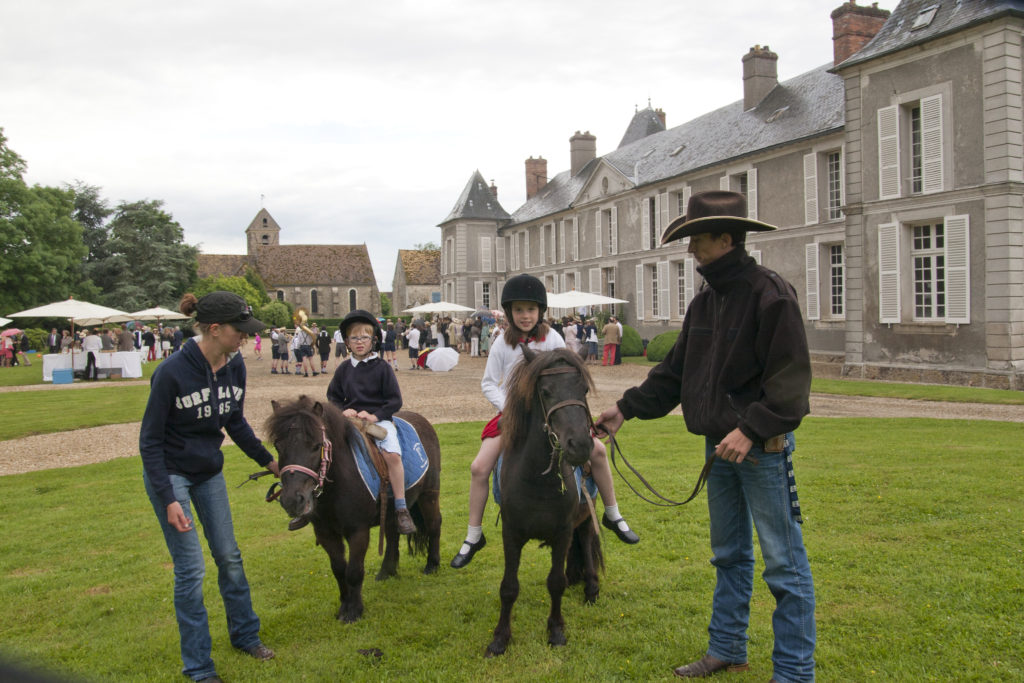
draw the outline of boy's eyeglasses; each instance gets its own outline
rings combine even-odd
[[[369,336],[352,336],[348,337],[348,341],[363,343],[370,341],[373,338]]]

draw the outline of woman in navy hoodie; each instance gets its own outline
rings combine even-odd
[[[218,582],[226,613],[230,640],[234,647],[260,660],[273,659],[274,653],[259,640],[260,622],[252,607],[249,588],[235,537],[223,473],[223,455],[220,449],[225,431],[249,457],[279,475],[277,462],[255,434],[243,415],[246,369],[238,349],[247,336],[264,328],[240,296],[220,290],[197,299],[189,292],[180,303],[181,313],[194,316],[201,336],[186,341],[181,350],[164,360],[151,377],[151,392],[141,426],[140,450],[144,468],[143,479],[174,563],[174,602],[179,631],[184,674],[196,681],[219,681],[211,654],[211,640],[202,591],[205,564],[193,514],[198,517],[219,572]]]

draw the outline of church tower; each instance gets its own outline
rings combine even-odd
[[[261,209],[254,218],[246,230],[247,244],[247,254],[251,257],[256,256],[256,246],[279,246],[280,227],[266,209]]]

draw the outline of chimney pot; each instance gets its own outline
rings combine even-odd
[[[531,155],[525,162],[526,198],[528,200],[537,194],[542,187],[547,183],[547,161],[542,157],[534,159]]]
[[[870,7],[858,6],[854,0],[850,0],[833,11],[830,15],[833,23],[834,65],[838,65],[860,50],[874,38],[890,16],[890,11],[878,9],[878,3],[874,2]]]
[[[744,101],[744,109],[748,110],[757,106],[771,91],[778,84],[777,71],[778,55],[770,50],[768,46],[755,45],[742,57],[743,69]]]

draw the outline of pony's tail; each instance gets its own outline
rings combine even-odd
[[[592,523],[589,518],[585,522],[577,526],[574,530],[567,558],[566,575],[569,585],[573,585],[584,580],[584,574],[588,552],[595,571],[603,575],[605,568],[604,558],[599,535],[593,528]]]
[[[429,547],[429,536],[424,530],[426,526],[422,513],[418,505],[413,505],[408,509],[416,525],[416,531],[407,536],[407,548],[410,555],[415,556],[426,553]]]

